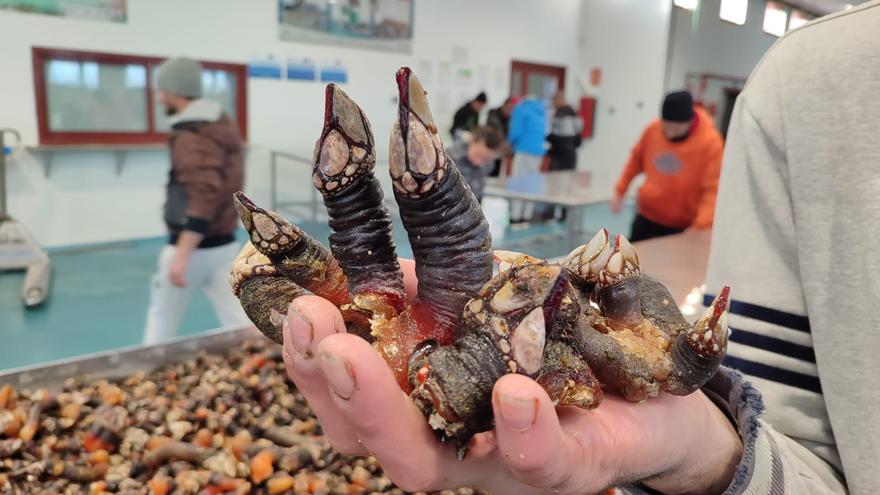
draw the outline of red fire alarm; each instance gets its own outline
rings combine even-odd
[[[601,83],[602,71],[599,67],[595,67],[590,70],[590,84],[594,87],[598,87]]]

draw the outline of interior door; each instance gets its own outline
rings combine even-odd
[[[566,67],[541,64],[513,60],[511,64],[510,95],[519,98],[530,95],[542,100],[549,102],[557,90],[564,90]]]
[[[511,80],[510,96],[521,98],[528,96],[544,101],[549,116],[552,110],[552,99],[556,92],[564,89],[566,68],[562,66],[548,65],[513,60],[511,64]],[[542,167],[542,171],[549,171],[549,159],[545,157]],[[506,172],[510,174],[510,164],[509,161],[506,165]],[[549,131],[549,121],[548,126],[547,131]]]

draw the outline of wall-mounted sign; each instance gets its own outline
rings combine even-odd
[[[348,82],[348,74],[347,69],[341,62],[337,61],[331,64],[323,64],[320,70],[320,78],[321,82],[346,83]]]
[[[259,78],[280,79],[282,76],[281,63],[273,57],[269,56],[264,58],[258,57],[252,57],[248,65],[248,76],[254,78]]]
[[[287,68],[286,75],[288,80],[307,80],[312,81],[316,80],[316,65],[310,58],[289,58],[287,62]]]

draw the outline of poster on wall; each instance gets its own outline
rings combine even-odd
[[[278,0],[279,39],[286,41],[312,43],[389,51],[410,54],[413,35],[414,0]]]
[[[97,21],[123,23],[127,22],[127,0],[0,0],[0,11],[9,10],[21,12]]]

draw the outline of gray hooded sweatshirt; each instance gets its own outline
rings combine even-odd
[[[724,284],[731,285],[731,339],[725,364],[744,373],[745,377],[725,367],[705,389],[723,399],[739,427],[746,451],[727,494],[875,494],[880,490],[880,392],[876,379],[880,373],[880,1],[873,1],[789,32],[765,54],[739,97],[730,124],[719,187],[706,287],[713,292]],[[645,493],[636,488],[626,488],[625,493]],[[707,294],[705,304],[715,295]]]

